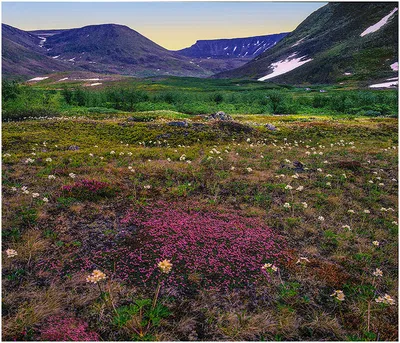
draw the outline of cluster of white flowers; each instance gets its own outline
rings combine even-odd
[[[278,271],[278,267],[277,267],[274,265],[270,263],[267,263],[263,265],[262,268],[264,270],[271,270],[275,272]]]
[[[13,249],[7,249],[6,252],[8,258],[12,258],[18,255],[17,251]]]
[[[336,297],[335,298],[340,301],[344,301],[345,300],[345,296],[343,291],[341,290],[335,290],[333,294],[329,295],[332,297]]]
[[[303,265],[307,263],[310,263],[309,259],[306,257],[302,257],[300,256],[296,263],[297,264],[303,264]]]
[[[393,212],[396,211],[392,208],[386,208],[382,207],[380,210],[384,212],[388,212],[389,211]]]
[[[387,294],[386,294],[382,297],[380,296],[374,300],[378,303],[383,303],[389,305],[393,305],[395,304],[395,300],[390,296]]]
[[[90,275],[86,278],[86,282],[94,283],[95,284],[107,278],[106,274],[99,270],[94,270],[91,275]]]
[[[171,261],[166,259],[158,263],[158,267],[162,273],[168,274],[172,269],[172,263],[170,262]]]
[[[377,267],[373,273],[373,274],[375,277],[379,277],[383,276],[383,274],[382,270],[381,270],[378,268]]]

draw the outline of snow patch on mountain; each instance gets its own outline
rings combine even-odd
[[[37,81],[41,81],[49,78],[47,77],[37,77],[33,78],[29,80],[28,81],[28,82]]]
[[[258,81],[262,81],[284,74],[297,68],[304,64],[309,62],[313,60],[312,59],[308,59],[304,60],[305,56],[294,58],[297,54],[298,53],[294,53],[284,60],[272,63],[270,66],[273,68],[273,72],[265,76],[258,79]]]
[[[378,84],[371,85],[368,87],[373,88],[386,88],[398,86],[398,81],[389,81],[391,82],[387,82]]]
[[[42,48],[47,39],[47,38],[41,36],[37,37],[41,39],[41,41],[39,43],[39,47],[41,47]]]
[[[364,31],[362,32],[360,36],[363,37],[366,35],[377,31],[386,24],[391,17],[398,9],[396,6],[387,16],[386,16],[381,19],[380,21],[373,25],[369,27]]]
[[[390,65],[390,66],[393,71],[398,71],[399,70],[398,66],[398,62],[396,62]]]

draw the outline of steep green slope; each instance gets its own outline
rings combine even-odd
[[[275,82],[286,83],[328,83],[343,82],[347,80],[360,82],[366,84],[372,80],[378,80],[395,76],[390,65],[398,61],[398,12],[394,10],[398,3],[330,3],[313,13],[292,32],[276,45],[247,64],[237,69],[221,73],[215,76],[221,78],[225,77],[262,78],[276,72],[273,68],[285,61],[287,65],[309,60],[311,60],[288,72],[267,79]],[[360,36],[364,31],[381,20],[392,13],[386,24],[381,27],[376,31]]]

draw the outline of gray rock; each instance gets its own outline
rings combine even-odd
[[[180,127],[187,127],[188,125],[189,124],[185,121],[172,121],[174,122],[169,122],[168,124],[169,126]]]
[[[275,126],[271,124],[267,123],[269,124],[266,124],[265,126],[268,130],[275,131],[277,130]]]
[[[68,147],[68,150],[72,150],[73,151],[81,149],[78,147],[80,146],[73,145],[72,145]]]
[[[214,120],[231,121],[232,119],[232,117],[228,114],[222,111],[220,111],[214,114],[211,114],[207,116],[206,117],[207,120]]]

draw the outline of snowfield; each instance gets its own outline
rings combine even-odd
[[[304,64],[309,62],[313,60],[311,59],[303,60],[306,56],[299,57],[297,58],[293,58],[295,57],[297,53],[294,53],[287,58],[288,59],[283,60],[273,63],[270,65],[273,69],[273,72],[265,76],[258,79],[258,81],[262,81],[284,74],[297,68]]]
[[[398,67],[398,62],[396,62],[390,65],[390,66],[393,71],[398,71],[399,70]]]
[[[380,21],[373,25],[369,27],[364,31],[362,32],[360,36],[363,37],[366,35],[377,31],[387,23],[390,18],[398,9],[397,7],[395,8],[394,8],[392,12],[390,12],[387,16],[383,17]]]
[[[41,81],[49,78],[47,77],[37,77],[33,78],[29,80],[28,81],[28,82],[37,81]]]
[[[391,82],[387,82],[378,84],[371,85],[368,87],[373,88],[386,88],[398,86],[398,81],[389,81]]]

